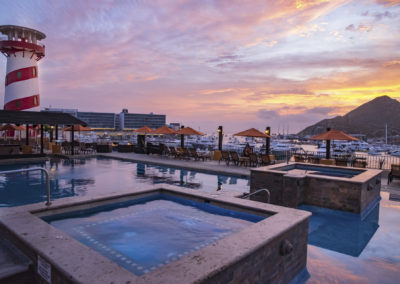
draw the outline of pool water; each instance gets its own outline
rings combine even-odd
[[[292,165],[288,165],[280,167],[275,168],[272,170],[282,171],[303,170],[307,173],[319,175],[322,175],[338,177],[351,178],[359,174],[364,172],[364,170],[347,169],[343,168],[325,167],[309,165],[299,164],[290,164]]]
[[[112,260],[128,270],[139,276],[178,259],[190,253],[209,245],[254,223],[263,220],[265,217],[230,210],[211,205],[207,203],[202,203],[164,194],[158,194],[152,196],[131,201],[92,208],[91,209],[50,216],[43,219],[55,227],[65,232],[74,238]]]
[[[37,163],[0,166],[0,171],[36,167],[43,167],[49,170],[50,176],[51,198],[55,199],[74,196],[84,196],[90,191],[102,191],[124,189],[133,189],[146,185],[152,185],[162,183],[170,184],[207,192],[226,191],[238,193],[249,192],[249,180],[245,178],[239,178],[231,176],[201,173],[194,171],[140,163],[136,163],[106,158],[98,157],[94,158],[67,160],[53,160]],[[46,197],[45,174],[39,171],[0,175],[0,207],[9,207],[45,201]]]
[[[400,202],[389,200],[389,192],[381,192],[381,201],[365,219],[361,220],[360,216],[355,214],[308,206],[303,206],[299,208],[312,212],[309,225],[309,238],[307,268],[293,283],[395,283],[399,283],[400,273]]]

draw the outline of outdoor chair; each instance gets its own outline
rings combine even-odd
[[[276,163],[276,159],[275,156],[276,155],[270,154],[268,155],[270,164],[275,164]]]
[[[321,163],[320,162],[320,158],[318,157],[309,157],[309,159],[308,159],[310,163],[317,164]]]
[[[358,160],[356,159],[353,163],[353,167],[362,168],[366,168],[367,162],[363,160]]]
[[[230,156],[228,151],[226,151],[222,150],[221,153],[221,158],[219,160],[219,164],[221,161],[225,161],[227,166],[228,164],[229,166],[230,160]]]
[[[163,155],[168,157],[171,156],[171,153],[169,149],[166,145],[163,145],[164,149],[163,150]]]
[[[335,165],[338,166],[342,166],[346,167],[348,163],[346,159],[335,159]]]
[[[265,154],[260,154],[260,165],[265,166],[270,164],[270,162],[269,155]]]
[[[185,159],[190,159],[190,155],[188,149],[186,148],[177,147],[178,158]]]
[[[232,161],[234,164],[234,165],[238,166],[240,162],[240,159],[238,153],[234,151],[230,151],[229,153]]]
[[[325,165],[334,165],[334,160],[332,159],[321,159],[320,162],[320,164]]]
[[[258,165],[258,161],[257,154],[253,153],[250,153],[249,156],[249,166],[253,167],[257,167]]]
[[[179,154],[175,148],[176,147],[170,146],[169,148],[170,156],[173,156],[175,158],[179,158]]]
[[[306,162],[306,159],[303,155],[297,154],[294,155],[294,160],[295,162],[299,162],[303,163]]]
[[[400,164],[392,164],[391,166],[391,170],[388,176],[388,184],[392,182],[393,178],[399,178],[400,180]]]
[[[67,142],[62,142],[62,151],[66,154],[71,154],[71,145]]]
[[[189,150],[190,157],[195,158],[193,159],[198,160],[202,159],[204,162],[205,156],[199,155],[196,150],[197,149],[191,148]]]

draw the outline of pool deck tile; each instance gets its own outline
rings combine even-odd
[[[193,170],[204,172],[216,173],[220,174],[233,175],[240,177],[250,177],[250,168],[241,167],[235,166],[231,164],[227,167],[225,162],[218,163],[218,161],[200,161],[188,160],[176,159],[167,157],[163,157],[156,155],[150,155],[131,153],[122,153],[115,152],[111,153],[98,154],[101,156],[120,159],[136,162],[151,163],[160,165]]]

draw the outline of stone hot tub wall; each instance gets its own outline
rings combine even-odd
[[[351,212],[359,214],[363,212],[373,201],[379,198],[381,182],[381,170],[368,169],[353,178],[345,178],[307,174],[295,174],[285,171],[274,170],[282,166],[275,165],[266,167],[254,169],[251,172],[250,192],[254,192],[258,189],[267,188],[271,193],[270,203],[290,207],[296,207],[301,204],[306,204],[321,207]],[[261,194],[251,197],[252,200],[267,202],[266,194]]]

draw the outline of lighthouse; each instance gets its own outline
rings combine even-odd
[[[24,27],[11,25],[0,25],[0,32],[3,36],[0,40],[0,50],[7,58],[7,62],[5,84],[4,109],[7,110],[38,110],[40,104],[40,100],[38,80],[39,73],[37,63],[45,54],[45,46],[37,42],[46,37],[44,33],[36,30]]]

